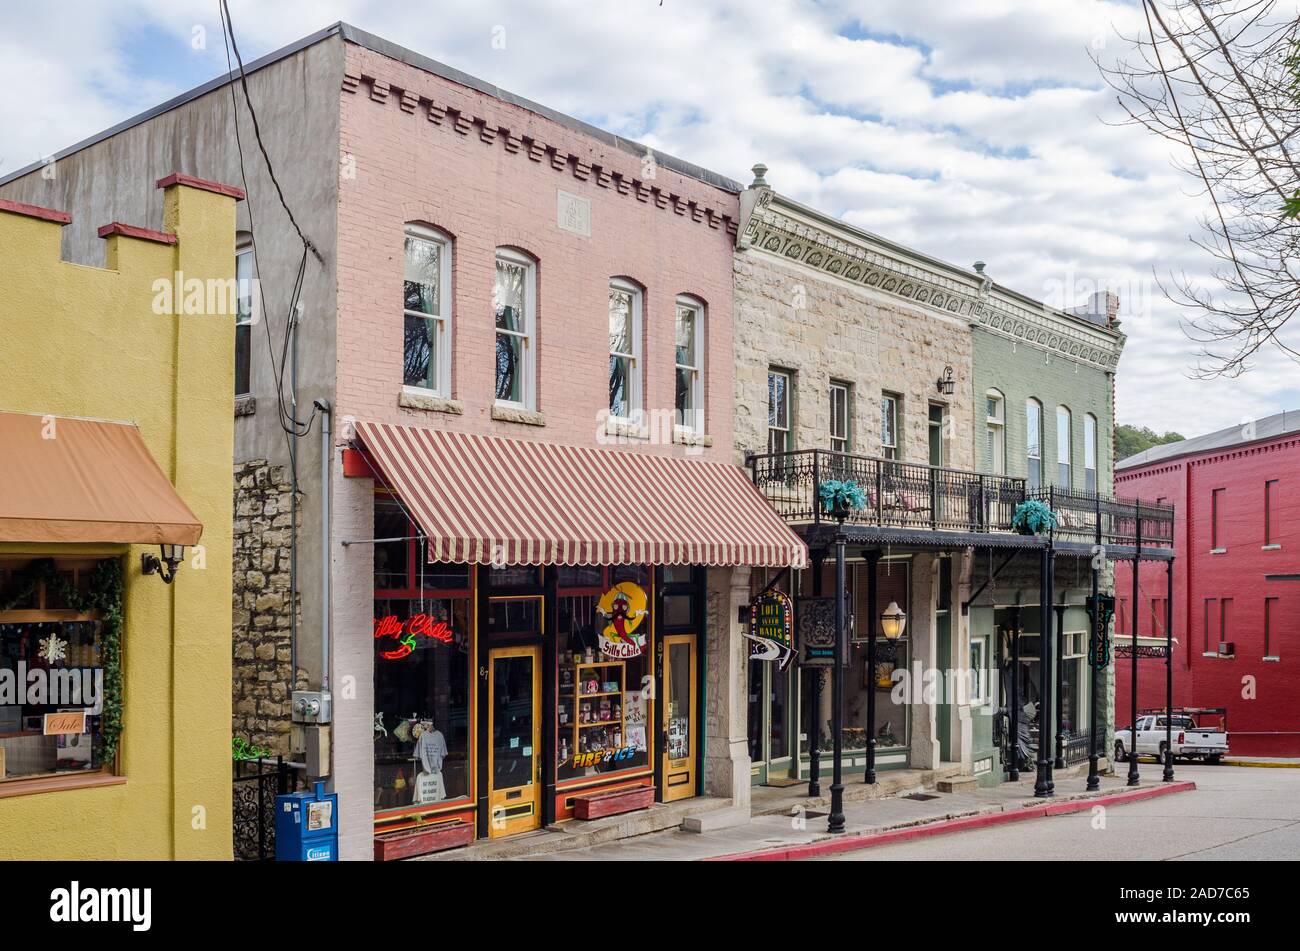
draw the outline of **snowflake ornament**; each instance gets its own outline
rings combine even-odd
[[[68,642],[60,639],[56,633],[52,633],[49,637],[40,639],[39,656],[51,665],[66,659]]]

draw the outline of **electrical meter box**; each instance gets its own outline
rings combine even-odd
[[[276,797],[276,861],[338,861],[337,794],[324,792],[324,782],[317,782],[313,791],[292,793]]]

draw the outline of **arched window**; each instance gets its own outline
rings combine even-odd
[[[683,295],[676,298],[675,339],[675,396],[676,424],[697,434],[703,434],[705,426],[703,379],[705,344],[705,308],[703,302],[693,297]]]
[[[1098,473],[1097,420],[1095,416],[1089,413],[1084,416],[1084,453],[1085,475],[1085,488],[1092,493],[1098,490]]]
[[[431,391],[438,396],[451,397],[451,238],[441,232],[423,225],[409,224],[405,227],[404,268],[403,385]]]
[[[1056,451],[1058,468],[1057,479],[1057,484],[1064,488],[1072,488],[1072,416],[1070,410],[1064,406],[1058,406],[1056,410]]]
[[[1005,429],[1005,397],[998,389],[988,389],[986,396],[986,428],[985,469],[991,474],[1002,475],[1006,473]]]
[[[1042,464],[1042,405],[1036,400],[1031,398],[1026,401],[1026,454],[1028,486],[1032,488],[1041,488],[1043,479]]]
[[[495,397],[498,404],[530,410],[535,409],[536,381],[535,367],[536,313],[536,263],[520,251],[499,247],[496,252],[494,303],[496,334],[496,378]]]
[[[641,360],[643,295],[639,287],[626,279],[614,278],[610,283],[608,296],[609,308],[609,413],[612,418],[639,421],[642,413],[642,364]]]

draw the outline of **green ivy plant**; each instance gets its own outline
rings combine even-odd
[[[111,763],[116,757],[123,724],[123,684],[121,640],[124,623],[124,586],[121,562],[116,557],[99,560],[91,573],[88,590],[84,593],[75,589],[59,571],[53,558],[42,558],[31,562],[18,572],[8,587],[0,593],[0,612],[7,611],[29,600],[42,582],[73,610],[82,613],[97,613],[101,618],[100,651],[104,693],[97,753],[100,763]]]
[[[1057,526],[1057,516],[1046,503],[1038,499],[1030,499],[1020,503],[1013,514],[1012,527],[1022,534],[1043,535],[1055,530]]]

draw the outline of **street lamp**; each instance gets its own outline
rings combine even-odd
[[[883,634],[888,640],[895,641],[901,637],[905,629],[907,617],[895,601],[891,600],[890,604],[882,614],[880,619]]]
[[[142,575],[158,574],[165,583],[170,585],[174,580],[176,572],[185,559],[185,545],[160,544],[161,558],[151,553],[142,554],[141,571]]]
[[[952,366],[946,366],[942,374],[936,382],[936,388],[939,393],[945,395],[952,395],[955,390],[955,385],[954,372]]]

